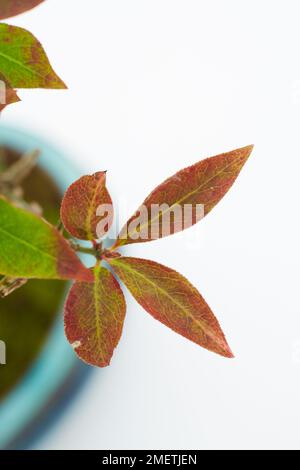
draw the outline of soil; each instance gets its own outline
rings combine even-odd
[[[0,299],[0,339],[6,343],[6,365],[0,365],[0,401],[17,385],[39,354],[56,319],[65,293],[66,283],[59,281],[47,281],[31,280],[27,284],[4,299]],[[43,216],[54,225],[59,221],[59,210],[61,198],[61,193],[53,180],[47,173],[37,166],[23,184],[24,196],[27,202],[37,201],[43,209]],[[21,156],[9,149],[1,149],[0,158],[0,170],[8,166]]]

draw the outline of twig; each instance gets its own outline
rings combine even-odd
[[[24,179],[28,176],[36,165],[40,154],[40,150],[35,150],[26,154],[15,163],[10,166],[10,167],[0,174],[0,185],[9,185],[13,187],[20,185]]]
[[[28,279],[19,278],[15,278],[5,277],[5,276],[0,279],[0,298],[4,298],[6,297],[16,290],[20,288],[27,283]]]

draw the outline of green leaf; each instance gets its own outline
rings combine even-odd
[[[57,230],[43,219],[23,209],[16,207],[2,197],[0,197],[0,273],[6,276],[17,278],[62,279],[72,279],[77,280],[92,281],[93,277],[88,269],[84,266],[71,248],[68,243]]]
[[[29,32],[22,28],[2,23],[0,25],[0,71],[6,78],[13,88],[42,88],[65,89],[66,85],[56,74],[52,68],[44,50],[39,41]]]
[[[180,274],[173,270],[155,262],[136,258],[120,257],[118,258],[108,258],[107,260],[135,298],[142,307],[156,319],[176,332],[206,349],[228,358],[234,357],[216,318],[203,298],[194,286]]]
[[[101,266],[97,266],[94,270],[94,283],[76,282],[71,289],[65,307],[65,330],[67,338],[70,343],[79,357],[89,364],[101,367],[105,367],[109,365],[114,351],[121,337],[126,310],[126,305],[123,293],[118,283],[110,272]]]
[[[15,16],[33,8],[43,2],[45,0],[0,0],[0,20],[2,20],[10,17]]]
[[[83,176],[69,187],[64,196],[61,207],[61,219],[66,229],[72,236],[82,240],[94,240],[102,238],[108,232],[113,220],[113,208],[111,198],[106,188],[106,172],[98,172],[92,175]],[[101,208],[105,209],[100,213],[97,211]],[[104,227],[99,228],[102,221]]]

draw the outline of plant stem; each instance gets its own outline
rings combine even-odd
[[[0,276],[0,298],[4,298],[11,294],[13,292],[21,287],[26,284],[28,280],[27,279],[19,278],[12,278],[4,276]]]
[[[95,256],[97,256],[97,252],[95,248],[92,248],[84,247],[77,243],[71,240],[69,240],[69,242],[72,248],[77,252],[79,252],[85,254],[89,254]]]
[[[24,179],[28,176],[35,167],[37,163],[40,153],[39,149],[33,151],[26,154],[15,163],[13,164],[0,175],[0,180],[1,184],[6,184],[15,187],[21,184]]]
[[[102,243],[99,243],[95,241],[92,241],[93,245],[93,247],[84,247],[72,240],[68,240],[71,246],[75,251],[80,253],[92,255],[93,256],[97,258],[95,259],[101,260],[102,258],[103,252]]]
[[[77,251],[84,254],[89,254],[95,256],[97,255],[97,253],[95,249],[94,248],[90,248],[84,247],[78,245],[78,247],[76,251]]]

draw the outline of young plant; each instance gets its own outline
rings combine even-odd
[[[121,336],[126,310],[125,298],[115,275],[123,282],[140,305],[156,319],[176,332],[210,351],[229,358],[233,356],[218,322],[208,305],[194,286],[179,273],[156,262],[137,258],[121,256],[118,250],[125,245],[149,241],[178,232],[192,225],[210,212],[231,187],[252,151],[253,146],[249,146],[203,160],[190,167],[183,169],[156,188],[147,198],[121,231],[111,247],[105,248],[100,239],[106,235],[113,222],[113,211],[111,198],[106,187],[106,172],[101,172],[81,178],[69,187],[64,196],[61,206],[61,221],[71,238],[64,238],[62,231],[52,226],[41,217],[32,212],[32,207],[24,208],[16,198],[13,203],[8,191],[0,199],[0,285],[8,286],[8,294],[12,291],[11,285],[15,279],[17,288],[27,279],[65,279],[75,281],[68,296],[65,307],[65,331],[67,338],[79,357],[89,364],[101,367],[108,366]],[[92,254],[95,259],[94,268],[88,269],[80,260],[75,252]],[[0,188],[9,188],[7,172],[0,175]],[[14,177],[21,171],[17,166]],[[84,240],[86,244],[81,244],[78,240]]]
[[[52,68],[45,52],[39,41],[28,31],[22,28],[3,23],[0,24],[0,113],[7,105],[21,101],[14,89],[37,88],[66,89],[67,88],[63,81],[58,77]],[[43,2],[45,0],[0,0],[0,20],[14,16],[29,10]]]

